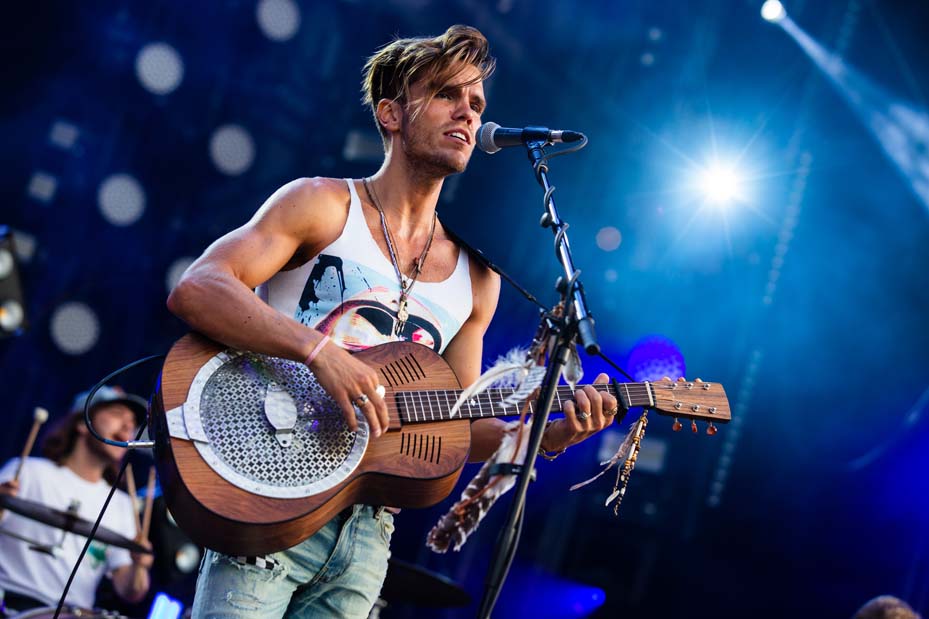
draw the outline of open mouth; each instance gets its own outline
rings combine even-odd
[[[470,142],[469,138],[467,134],[461,131],[454,131],[448,132],[443,135],[459,140],[465,144],[469,144]]]

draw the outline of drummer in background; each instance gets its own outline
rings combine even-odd
[[[0,472],[0,494],[11,495],[59,510],[67,510],[72,503],[79,502],[78,515],[86,520],[95,521],[116,476],[126,450],[97,441],[89,432],[83,421],[83,411],[88,393],[82,393],[75,399],[71,412],[51,429],[42,444],[43,458],[27,458],[18,480],[13,480],[20,458],[7,462]],[[54,556],[28,548],[30,544],[0,533],[0,595],[8,613],[36,607],[56,605],[87,538],[68,533]],[[146,594],[150,585],[149,572],[153,559],[150,554],[138,554],[94,541],[78,570],[66,600],[69,606],[93,608],[96,588],[104,574],[109,574],[118,595],[130,603],[139,602]],[[106,386],[98,390],[92,402],[91,417],[98,433],[107,438],[124,441],[133,439],[138,422],[146,413],[145,401],[118,388]],[[8,511],[0,517],[0,528],[48,546],[55,546],[63,536],[60,530]],[[117,490],[100,525],[129,539],[137,538],[136,518],[127,493]],[[135,539],[141,545],[150,549],[148,540]]]

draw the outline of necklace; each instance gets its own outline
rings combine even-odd
[[[382,228],[388,249],[389,255],[400,285],[400,295],[398,300],[397,321],[394,332],[394,336],[399,336],[402,332],[409,317],[408,304],[408,297],[422,270],[423,265],[433,242],[437,217],[435,211],[430,232],[426,245],[418,258],[412,265],[412,275],[408,279],[402,272],[392,236],[387,221],[385,213],[378,199],[372,184],[369,183],[369,178],[363,178],[362,182],[369,199],[378,211]]]

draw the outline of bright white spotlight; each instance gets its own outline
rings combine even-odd
[[[133,177],[127,174],[114,174],[107,178],[100,186],[98,193],[98,203],[101,213],[108,222],[116,226],[128,226],[139,220],[145,209],[145,193],[140,183]]]
[[[717,204],[727,203],[738,197],[741,182],[737,172],[732,168],[717,163],[701,171],[699,180],[700,188],[708,201]]]
[[[221,172],[230,176],[236,176],[245,172],[253,163],[255,156],[255,144],[249,132],[241,125],[229,124],[218,128],[211,137],[209,146],[210,154],[214,164]]]
[[[291,39],[299,29],[301,18],[299,7],[293,0],[261,0],[256,8],[256,15],[259,26],[264,34],[271,40],[281,42]]]
[[[151,43],[143,47],[138,53],[135,66],[137,78],[147,90],[157,95],[165,95],[173,91],[180,85],[184,75],[184,63],[179,53],[171,46],[165,43]]]
[[[52,339],[62,352],[75,356],[84,354],[97,344],[100,333],[100,322],[95,312],[86,304],[78,302],[66,302],[58,307],[52,314],[50,325]]]
[[[762,6],[761,11],[761,16],[767,21],[776,23],[782,20],[786,17],[786,11],[780,0],[766,0]]]

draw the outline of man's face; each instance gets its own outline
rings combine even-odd
[[[135,418],[133,411],[124,404],[116,403],[110,403],[99,406],[94,412],[92,420],[94,427],[100,435],[111,440],[122,441],[132,440],[136,431]],[[81,424],[79,428],[84,435],[90,450],[97,455],[114,462],[118,462],[125,453],[125,449],[102,443],[89,434],[85,426]]]
[[[469,65],[456,75],[449,84],[441,88],[415,118],[411,119],[412,107],[409,103],[404,110],[401,132],[401,148],[408,159],[417,164],[421,171],[441,177],[464,171],[474,148],[476,131],[480,125],[480,117],[486,105],[482,81],[466,84],[480,75],[478,68]],[[418,82],[411,87],[411,99],[413,103],[427,96],[428,90],[426,83]]]

